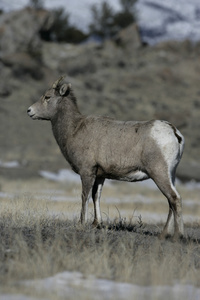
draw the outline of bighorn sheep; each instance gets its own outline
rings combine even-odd
[[[160,237],[174,234],[175,238],[182,236],[184,232],[182,217],[182,209],[181,198],[175,188],[175,172],[182,155],[184,146],[184,138],[180,132],[171,124],[165,121],[159,120],[141,121],[119,121],[111,118],[98,116],[83,116],[78,109],[77,102],[71,87],[71,84],[66,82],[64,77],[60,77],[46,92],[39,101],[30,106],[27,111],[28,115],[33,119],[50,120],[52,125],[54,136],[64,156],[71,166],[74,171],[80,175],[82,183],[82,206],[80,219],[82,224],[86,221],[88,200],[92,196],[94,207],[94,225],[101,223],[100,200],[101,191],[106,178],[124,181],[134,182],[152,178],[158,187],[168,200],[169,206],[169,211],[167,220]]]

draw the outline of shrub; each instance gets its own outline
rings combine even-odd
[[[44,31],[44,30],[40,32],[41,38],[47,41],[65,42],[72,43],[79,43],[83,41],[87,36],[82,31],[71,25],[70,26],[69,18],[69,14],[65,13],[64,8],[60,8],[53,11],[52,12],[54,19],[52,25],[49,29]]]
[[[97,5],[96,4],[91,6],[92,18],[93,22],[91,23],[89,27],[90,29],[90,33],[98,35],[104,38],[108,38],[114,34],[115,33],[114,22],[113,24],[114,17],[114,13],[112,8],[107,2],[103,2],[101,6]]]
[[[93,34],[101,36],[103,38],[108,38],[112,37],[121,29],[126,27],[132,23],[136,20],[136,15],[135,11],[134,6],[137,0],[120,0],[121,8],[122,8],[120,12],[115,13],[112,8],[108,3],[104,1],[101,5],[97,5],[97,4],[91,6],[92,18],[92,22],[89,27],[90,31],[90,34]]]
[[[127,11],[124,11],[120,12],[116,14],[115,13],[114,19],[114,23],[119,30],[128,26],[134,22],[135,21],[135,17],[134,16],[131,12]]]

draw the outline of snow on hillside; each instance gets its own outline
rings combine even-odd
[[[189,0],[191,1],[183,0],[168,0],[164,1],[160,0],[139,0],[136,6],[138,13],[138,18],[142,36],[144,41],[148,42],[150,44],[154,44],[161,41],[166,40],[181,40],[188,39],[192,41],[196,41],[200,40],[200,0]]]
[[[141,32],[142,38],[144,41],[150,44],[154,44],[161,41],[168,40],[181,40],[188,39],[194,42],[200,40],[200,0],[164,0],[138,0],[136,6],[139,24]],[[45,7],[48,8],[65,7],[70,14],[71,18],[71,22],[81,29],[86,31],[91,20],[91,13],[90,8],[92,4],[101,3],[105,0],[70,0],[66,2],[65,0],[44,0]],[[15,1],[0,0],[0,8],[6,11],[14,9],[20,9],[30,2],[27,0],[13,0]],[[120,9],[119,0],[106,0],[116,11]]]

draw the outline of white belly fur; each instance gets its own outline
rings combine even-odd
[[[128,174],[123,177],[119,178],[119,180],[124,181],[134,182],[135,181],[141,181],[149,178],[149,176],[145,173],[139,170],[138,171],[132,172]]]

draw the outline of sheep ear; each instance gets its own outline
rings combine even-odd
[[[61,81],[65,79],[64,78],[66,77],[62,76],[54,82],[52,86],[53,89],[56,89]]]
[[[65,96],[69,95],[71,88],[71,84],[69,83],[70,84],[65,83],[60,87],[59,92],[59,93],[61,96]]]

